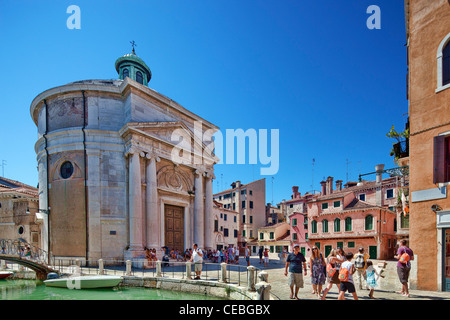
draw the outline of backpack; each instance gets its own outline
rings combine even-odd
[[[349,278],[349,270],[345,268],[343,268],[341,267],[339,272],[339,276],[338,277],[341,282],[348,282]]]
[[[329,277],[332,278],[336,272],[336,268],[334,267],[329,263],[328,262],[326,269],[326,271]]]
[[[356,257],[355,262],[355,267],[359,269],[363,269],[365,265],[364,256],[361,254],[360,254]]]
[[[407,253],[405,249],[405,252],[400,256],[399,261],[399,262],[403,264],[407,264],[410,259],[410,257],[408,253]]]

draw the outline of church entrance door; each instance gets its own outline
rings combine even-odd
[[[184,252],[184,209],[185,208],[171,205],[165,205],[164,208],[165,214],[164,218],[165,232],[165,246],[166,246],[170,249],[168,250],[177,249]]]

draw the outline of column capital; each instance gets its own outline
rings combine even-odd
[[[215,179],[215,176],[213,172],[207,171],[203,173],[205,174],[204,175],[209,181],[209,179],[211,180]]]
[[[145,156],[146,159],[151,160],[156,160],[154,161],[159,162],[161,161],[160,157],[154,154],[146,153]]]
[[[127,146],[129,147],[126,147],[124,154],[125,157],[129,157],[131,155],[135,154],[139,154],[140,150],[138,150],[135,146],[131,145]]]
[[[194,171],[194,175],[197,177],[201,177],[203,176],[205,172],[199,169],[197,169]]]

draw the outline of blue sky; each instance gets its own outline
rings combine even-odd
[[[136,53],[151,67],[153,77],[149,86],[219,127],[224,134],[226,129],[279,129],[280,161],[278,174],[271,176],[260,176],[260,165],[237,165],[223,164],[215,166],[214,193],[228,188],[233,181],[240,180],[244,183],[266,177],[266,203],[290,198],[292,185],[297,185],[303,194],[313,188],[320,191],[320,181],[328,176],[343,180],[356,180],[359,174],[373,172],[376,164],[383,163],[389,168],[396,166],[389,154],[393,141],[385,136],[392,126],[403,130],[408,108],[406,96],[406,59],[404,9],[402,0],[352,0],[348,1],[316,0],[188,0],[40,1],[18,1],[0,1],[0,59],[2,63],[0,118],[2,133],[0,140],[0,162],[5,159],[4,176],[35,186],[39,183],[34,145],[37,139],[37,131],[29,112],[31,101],[42,91],[77,80],[118,78],[113,64],[117,58],[131,51],[130,40],[137,41]],[[377,4],[381,10],[381,30],[370,30],[366,27],[367,7]],[[66,11],[71,4],[81,8],[81,30],[70,30],[65,25],[70,15]],[[312,158],[316,161],[312,177]]]

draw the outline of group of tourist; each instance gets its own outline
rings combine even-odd
[[[223,248],[217,249],[208,249],[205,253],[204,260],[215,263],[239,264],[240,255],[240,251],[239,247],[233,246],[226,246]],[[190,261],[192,257],[193,253],[193,249],[188,247],[184,252],[177,249],[170,250],[169,255],[170,258],[177,261]],[[248,265],[250,265],[250,251],[248,247],[245,247],[244,251],[245,255],[245,259]],[[152,255],[150,254],[148,259],[152,261],[156,261],[156,254]],[[157,251],[154,249],[150,249],[150,253],[152,250]],[[267,262],[268,265],[268,259]]]
[[[356,254],[349,252],[345,253],[342,248],[332,249],[328,257],[324,257],[317,246],[313,246],[311,256],[309,260],[309,269],[311,273],[311,281],[313,292],[320,299],[325,300],[328,293],[335,284],[338,288],[339,292],[338,300],[344,300],[346,291],[352,295],[354,300],[358,300],[355,285],[361,290],[365,289],[369,290],[368,297],[374,299],[374,291],[378,284],[379,277],[385,277],[377,271],[365,250],[362,246]],[[304,287],[303,276],[307,276],[308,268],[306,259],[300,251],[300,247],[297,243],[294,247],[294,251],[287,256],[285,267],[285,274],[288,278],[290,289],[290,299],[295,299],[299,300],[298,293],[299,289]],[[402,240],[394,258],[398,259],[397,268],[398,277],[402,285],[402,290],[396,293],[409,297],[408,282],[411,267],[410,260],[414,259],[413,251],[406,246],[406,240]],[[322,290],[325,283],[326,287]]]

